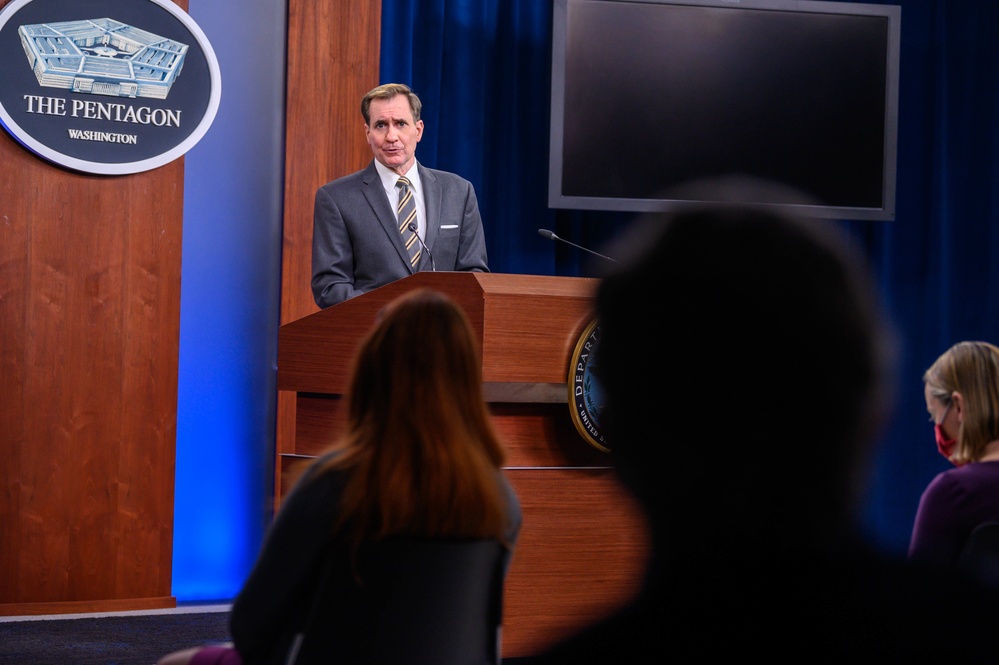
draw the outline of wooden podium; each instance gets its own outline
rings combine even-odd
[[[644,567],[648,543],[643,521],[635,503],[616,482],[608,455],[592,446],[575,430],[568,405],[567,386],[568,364],[577,340],[592,319],[593,279],[482,273],[420,273],[282,326],[279,331],[278,390],[295,392],[295,428],[293,440],[280,443],[277,456],[275,496],[280,500],[291,484],[296,466],[315,456],[332,441],[342,423],[337,406],[346,386],[350,360],[356,346],[384,305],[410,289],[425,287],[447,293],[465,310],[480,341],[484,393],[508,453],[506,473],[521,499],[524,522],[505,589],[503,655],[507,657],[527,656],[616,608],[635,592]]]

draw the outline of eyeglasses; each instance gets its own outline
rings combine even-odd
[[[941,424],[946,418],[949,411],[953,404],[953,402],[949,402],[946,406],[943,413],[938,420],[934,418],[933,414],[930,415],[929,421],[934,424]]]

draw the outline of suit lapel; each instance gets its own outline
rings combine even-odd
[[[399,258],[412,274],[413,269],[409,262],[409,256],[404,244],[401,234],[398,229],[396,216],[387,196],[373,161],[372,161],[362,174],[362,181],[365,186],[363,190],[364,195],[372,209],[380,225],[395,248]]]
[[[422,185],[427,218],[425,243],[432,253],[439,232],[441,213],[442,191],[440,183],[431,171],[418,164],[418,168]]]

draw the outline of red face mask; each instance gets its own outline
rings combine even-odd
[[[934,425],[935,438],[938,451],[946,458],[950,460],[953,450],[956,445],[956,439],[946,439],[941,425],[938,423]]]
[[[934,424],[935,439],[938,451],[949,461],[957,442],[956,439],[947,439],[943,431],[941,424],[946,417],[952,405],[948,405],[940,419],[940,422]],[[954,466],[961,466],[956,464]]]

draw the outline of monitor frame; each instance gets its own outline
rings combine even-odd
[[[551,83],[549,175],[549,207],[556,209],[632,212],[668,212],[693,206],[703,202],[680,198],[673,198],[674,194],[661,192],[633,198],[616,196],[568,194],[563,193],[564,160],[563,156],[566,125],[566,86],[569,8],[577,3],[665,5],[699,7],[731,11],[756,10],[786,12],[803,12],[883,17],[887,19],[886,31],[884,120],[881,201],[881,206],[807,204],[780,201],[776,204],[800,208],[812,216],[853,220],[894,220],[896,200],[901,7],[897,5],[819,0],[554,0]],[[756,174],[741,173],[732,175],[752,176]]]

